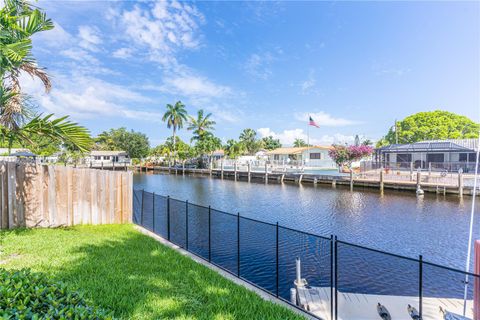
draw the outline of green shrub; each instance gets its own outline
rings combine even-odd
[[[101,319],[114,319],[112,314],[101,309],[89,306],[81,294],[70,290],[62,283],[55,282],[49,279],[45,275],[38,273],[34,273],[27,269],[9,271],[4,269],[0,268],[0,318],[3,319]]]

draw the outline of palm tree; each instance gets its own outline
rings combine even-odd
[[[19,119],[22,120],[25,112],[25,96],[21,94],[21,89],[19,79],[21,71],[38,78],[43,82],[46,92],[50,91],[51,85],[50,80],[44,69],[38,67],[35,59],[32,53],[32,44],[31,37],[36,33],[52,29],[54,26],[52,21],[46,17],[45,13],[36,8],[35,9],[23,0],[5,0],[4,5],[0,10],[0,22],[2,35],[0,38],[0,77],[2,92],[11,96],[6,103],[2,101],[0,117],[0,125],[9,129],[14,129],[20,127]]]
[[[161,121],[167,122],[167,128],[172,128],[173,134],[172,132],[173,149],[174,155],[176,150],[176,131],[182,128],[185,120],[186,123],[187,119],[187,112],[184,104],[180,101],[176,101],[175,105],[167,104],[166,106],[167,110],[163,116]]]
[[[32,52],[32,44],[31,37],[36,33],[49,30],[54,27],[53,22],[47,18],[45,13],[34,7],[24,0],[3,0],[4,5],[0,10],[0,135],[0,139],[7,142],[10,150],[13,143],[35,147],[34,136],[37,141],[46,138],[54,142],[63,144],[84,152],[91,148],[92,142],[88,129],[70,121],[65,117],[54,119],[52,114],[43,117],[35,114],[29,97],[22,93],[19,79],[21,71],[38,78],[43,82],[46,93],[51,90],[51,82],[46,72],[38,66]]]
[[[197,114],[197,118],[190,116],[189,118],[190,122],[189,123],[188,130],[193,130],[194,135],[191,140],[195,140],[199,141],[203,138],[205,134],[209,132],[209,130],[214,130],[215,121],[209,118],[213,115],[210,113],[204,116],[204,110],[200,109]]]
[[[297,138],[294,141],[294,142],[293,146],[296,147],[303,147],[307,146],[307,145],[303,139]]]

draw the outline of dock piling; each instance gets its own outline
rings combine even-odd
[[[463,197],[463,185],[464,187],[463,178],[463,171],[460,167],[458,174],[458,188],[459,196],[462,197]]]
[[[383,192],[384,190],[384,172],[382,169],[380,172],[380,191]]]
[[[221,179],[225,178],[224,177],[224,162],[222,159],[221,164]]]
[[[353,178],[353,170],[354,169],[350,168],[350,190],[353,191],[353,183],[354,185]]]
[[[251,180],[251,163],[249,160],[248,165],[248,170],[247,179],[249,183]]]
[[[237,163],[235,160],[234,165],[234,181],[238,180],[237,179]]]
[[[268,183],[268,165],[266,161],[265,164],[265,183]]]

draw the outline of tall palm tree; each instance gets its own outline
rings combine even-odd
[[[215,121],[210,119],[213,114],[209,113],[204,116],[204,110],[200,109],[197,114],[197,118],[190,116],[189,119],[189,123],[188,130],[193,130],[193,135],[192,140],[196,140],[198,141],[202,139],[206,133],[210,130],[214,130]]]
[[[176,134],[177,130],[183,128],[184,121],[187,122],[187,112],[184,104],[180,101],[176,101],[175,105],[167,104],[166,107],[167,110],[163,116],[161,121],[167,122],[167,128],[172,128],[172,133],[173,149],[174,155],[176,150]]]

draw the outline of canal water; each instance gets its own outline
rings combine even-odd
[[[425,261],[460,269],[464,268],[466,258],[471,198],[428,194],[418,199],[414,193],[386,190],[382,196],[377,189],[358,188],[353,191],[339,186],[333,188],[327,185],[302,185],[249,182],[216,179],[204,176],[156,174],[134,174],[134,187],[159,194],[224,211],[255,219],[328,237],[332,234],[344,241],[417,259],[420,253]],[[347,245],[340,245],[339,250],[343,255],[338,272],[344,274],[343,280],[344,291],[385,294],[415,295],[418,288],[417,263],[354,248]],[[442,271],[429,266],[431,271],[424,282],[431,283],[432,296],[442,296],[446,291],[441,288],[456,287],[450,294],[461,298],[463,276]],[[252,260],[257,261],[258,269],[244,270],[251,275],[251,281],[264,282],[266,287],[272,284],[272,258],[275,252],[261,253],[261,243],[255,243],[245,255],[251,255]],[[476,211],[474,239],[480,239],[480,212]],[[357,268],[368,265],[369,275],[362,274]],[[312,278],[317,271],[328,276],[329,270],[323,269],[309,272]],[[281,294],[288,298],[289,278]],[[252,223],[252,239],[263,233],[261,229],[254,231]],[[266,226],[264,233],[267,241],[271,234]],[[325,280],[319,285],[328,286],[329,281]],[[316,258],[329,260],[329,255]],[[289,277],[295,276],[291,269]]]

